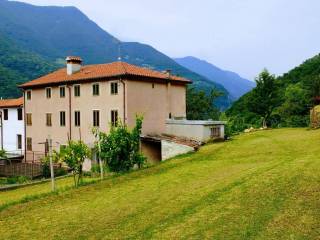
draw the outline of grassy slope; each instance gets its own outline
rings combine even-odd
[[[304,129],[282,129],[254,133],[240,136],[229,142],[205,146],[198,153],[181,157],[144,171],[136,172],[102,182],[31,201],[27,203],[14,205],[0,212],[0,239],[92,239],[165,239],[188,238],[201,239],[205,238],[224,239],[317,239],[320,235],[320,150],[319,146],[320,131],[308,131]]]

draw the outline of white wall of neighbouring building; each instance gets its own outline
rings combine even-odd
[[[8,120],[4,120],[3,117],[4,117],[3,108],[0,109],[2,113],[2,129],[3,135],[1,138],[1,128],[0,131],[0,149],[1,147],[1,139],[3,139],[3,147],[7,152],[14,153],[18,153],[23,154],[24,148],[24,120],[18,120],[18,108],[7,108],[8,110]],[[21,149],[18,149],[18,135],[21,135]]]

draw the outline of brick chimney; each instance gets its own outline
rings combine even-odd
[[[66,58],[67,70],[67,74],[70,75],[71,75],[80,71],[81,69],[82,59],[79,57],[73,56],[69,56]]]

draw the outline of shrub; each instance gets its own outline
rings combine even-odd
[[[101,160],[107,165],[110,171],[117,172],[123,172],[128,171],[136,165],[140,168],[144,163],[146,158],[140,153],[140,137],[142,125],[143,118],[136,116],[136,125],[132,131],[129,131],[126,125],[119,121],[116,127],[111,127],[110,134],[104,133],[100,133],[99,138],[101,151],[100,156]]]
[[[29,178],[25,176],[17,176],[13,177],[8,177],[6,181],[7,184],[21,184],[26,183],[30,181],[30,178]]]
[[[90,157],[91,153],[90,150],[87,145],[86,145],[81,141],[69,141],[68,145],[60,151],[60,157],[68,166],[72,171],[73,173],[74,180],[75,186],[78,186],[82,181],[83,174],[82,167],[83,169],[83,164],[86,158]]]

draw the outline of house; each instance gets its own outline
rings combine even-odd
[[[4,149],[8,154],[19,155],[23,155],[24,147],[24,137],[23,104],[23,98],[16,99],[10,99],[0,100],[0,149]]]
[[[135,115],[144,115],[142,134],[163,134],[166,130],[166,120],[173,118],[186,118],[186,87],[191,81],[181,77],[171,75],[170,71],[159,72],[129,64],[121,61],[105,64],[82,66],[82,60],[78,57],[66,57],[66,67],[24,84],[20,86],[24,92],[25,120],[25,144],[26,152],[47,152],[47,140],[49,136],[53,139],[54,149],[58,149],[67,143],[69,139],[76,140],[81,139],[91,147],[95,140],[92,131],[92,127],[98,127],[103,131],[110,130],[110,124],[115,125],[119,119],[130,127],[135,126]],[[31,157],[31,155],[26,154],[26,158]]]

